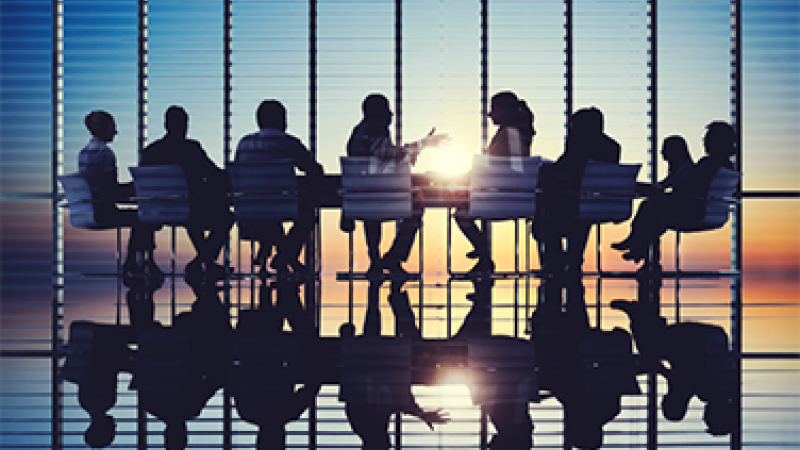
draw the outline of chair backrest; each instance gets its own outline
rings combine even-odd
[[[93,197],[89,186],[84,177],[79,173],[60,175],[58,179],[64,189],[67,199],[69,210],[69,219],[72,226],[78,228],[96,228],[100,225],[96,222],[95,215],[95,206],[93,202]]]
[[[84,381],[88,375],[93,363],[95,346],[95,332],[93,324],[83,321],[74,321],[70,324],[69,331],[69,339],[67,356],[63,366],[59,369],[59,374],[62,379],[76,383],[80,383]]]
[[[615,164],[590,160],[586,166],[581,184],[580,200],[577,218],[597,223],[608,222],[618,223],[626,220],[632,216],[632,205],[635,194],[636,179],[641,166],[640,164]]]
[[[595,396],[622,395],[637,395],[641,393],[636,377],[635,363],[632,348],[632,341],[630,336],[626,331],[617,328],[611,331],[602,331],[596,328],[578,340],[578,353],[580,368],[580,374],[585,392],[591,397]]]
[[[139,221],[146,223],[176,225],[183,225],[189,220],[190,208],[190,199],[186,180],[181,165],[165,165],[161,166],[132,167],[129,169],[133,179],[137,197]]]
[[[343,201],[342,208],[344,217],[352,219],[369,220],[392,220],[406,218],[412,215],[411,175],[409,162],[398,162],[384,163],[377,158],[371,157],[340,157],[342,175]]]
[[[714,178],[710,187],[706,204],[706,213],[703,220],[704,225],[716,228],[722,227],[728,220],[730,211],[730,200],[741,180],[742,173],[725,168],[720,168]]]
[[[470,192],[469,217],[491,220],[502,220],[532,217],[535,212],[536,192],[539,170],[542,160],[538,157],[498,156],[478,154],[474,156],[472,169],[470,177]]]
[[[276,160],[242,163],[229,163],[228,170],[233,191],[233,205],[234,215],[237,220],[254,222],[295,220],[298,215],[298,194],[297,179],[294,168],[294,162],[290,159],[274,159]]]
[[[349,340],[342,344],[342,363],[339,399],[346,402],[362,403],[401,407],[409,402],[411,389],[411,344],[409,340],[390,338],[367,338],[363,337]]]

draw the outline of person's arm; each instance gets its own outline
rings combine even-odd
[[[409,393],[410,400],[406,405],[401,412],[417,417],[426,423],[429,428],[433,431],[433,424],[440,424],[449,422],[449,413],[443,413],[441,408],[431,411],[425,411],[418,405],[410,392]]]
[[[424,148],[438,146],[442,144],[449,136],[442,134],[434,134],[435,129],[433,129],[425,138],[402,145],[394,145],[389,137],[376,137],[371,139],[370,146],[370,154],[382,160],[400,160],[408,156],[412,162],[416,161],[419,154]]]
[[[324,171],[322,167],[315,159],[309,150],[297,139],[290,136],[291,142],[287,144],[285,148],[293,160],[296,167],[307,175],[313,177],[321,177],[324,175]]]

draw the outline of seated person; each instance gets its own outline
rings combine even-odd
[[[260,130],[245,136],[239,141],[234,160],[235,164],[290,158],[294,163],[295,167],[312,179],[321,180],[324,175],[323,168],[300,140],[286,132],[287,126],[287,117],[286,110],[282,103],[276,100],[264,100],[256,110],[256,120]],[[262,253],[262,264],[265,264],[267,255],[271,253],[271,247],[276,244],[277,252],[270,262],[270,266],[281,274],[285,275],[291,272],[299,276],[305,274],[305,267],[299,260],[299,255],[315,224],[315,209],[316,201],[312,193],[301,192],[298,201],[298,216],[288,234],[284,238],[282,226],[278,223],[255,231]],[[261,269],[264,273],[267,269],[262,265]]]
[[[183,108],[178,106],[170,106],[165,113],[165,123],[166,135],[147,146],[141,156],[140,166],[173,165],[180,165],[184,173],[190,195],[190,215],[186,230],[198,255],[187,264],[185,271],[187,275],[203,273],[211,279],[216,280],[225,278],[230,271],[216,262],[228,237],[228,232],[233,223],[233,216],[229,209],[227,195],[230,191],[230,184],[226,173],[215,165],[198,141],[187,139],[189,116]]]
[[[564,151],[554,164],[543,166],[540,172],[540,185],[543,191],[537,202],[537,213],[533,223],[533,234],[538,243],[542,272],[546,274],[558,274],[566,269],[580,272],[583,262],[583,255],[591,225],[590,222],[576,219],[578,208],[578,192],[587,162],[593,160],[617,164],[620,160],[621,147],[614,139],[604,133],[604,119],[601,111],[594,107],[579,110],[571,116]]]
[[[703,143],[706,154],[683,179],[675,183],[669,193],[648,199],[641,204],[632,222],[629,236],[622,242],[614,246],[615,250],[628,251],[622,255],[624,259],[638,262],[647,258],[650,245],[656,242],[667,229],[670,218],[695,218],[700,219],[705,215],[706,197],[713,180],[720,168],[734,169],[730,159],[736,153],[736,133],[732,126],[724,122],[716,121],[708,124]]]
[[[706,432],[715,436],[729,435],[736,424],[737,407],[734,401],[737,385],[736,368],[729,348],[727,334],[720,326],[694,322],[683,322],[667,325],[666,320],[658,314],[657,310],[644,303],[615,299],[610,306],[626,313],[630,319],[631,329],[641,356],[649,365],[657,367],[667,380],[668,390],[662,400],[662,410],[664,417],[671,421],[680,421],[685,417],[690,400],[695,396],[705,403],[703,419],[708,427]],[[669,369],[662,366],[662,361],[669,362]]]
[[[694,163],[689,152],[687,143],[682,137],[678,135],[667,137],[662,144],[662,156],[668,165],[668,175],[662,180],[653,184],[643,183],[637,183],[636,189],[638,194],[648,197],[652,197],[662,195],[684,179],[691,171],[694,167]],[[631,237],[629,236],[622,241],[616,243],[612,243],[611,247],[618,250],[627,249],[630,244]]]
[[[113,116],[106,111],[96,110],[85,116],[84,124],[93,137],[80,152],[78,158],[79,172],[86,180],[95,201],[95,220],[101,224],[106,223],[132,226],[125,260],[123,264],[123,277],[127,286],[137,274],[148,273],[163,278],[163,273],[152,259],[152,253],[155,247],[153,232],[160,227],[140,224],[137,211],[117,209],[116,201],[135,196],[135,190],[132,183],[119,184],[118,179],[118,172],[115,153],[108,145],[118,133]]]
[[[393,115],[387,98],[380,94],[369,94],[362,103],[363,119],[355,126],[347,143],[347,156],[374,157],[387,164],[408,159],[413,166],[422,149],[439,145],[446,139],[445,135],[431,133],[421,140],[402,145],[394,145],[390,137],[389,128]],[[401,221],[398,233],[389,251],[382,258],[380,254],[380,245],[382,230],[381,222],[374,220],[364,220],[364,228],[370,264],[367,275],[380,275],[385,269],[395,274],[406,274],[400,264],[408,259],[418,228],[421,223],[421,216],[415,216]],[[346,231],[353,229],[352,221],[342,219],[342,229]]]
[[[501,156],[530,156],[532,143],[535,132],[533,125],[534,116],[525,101],[518,99],[514,92],[504,91],[494,95],[491,100],[491,110],[488,114],[494,124],[500,127],[483,153],[488,155]],[[457,212],[456,222],[465,236],[473,246],[473,250],[468,253],[467,257],[471,259],[478,259],[477,263],[470,269],[469,273],[490,273],[494,271],[495,265],[489,252],[488,236],[477,227],[475,219],[466,216]]]

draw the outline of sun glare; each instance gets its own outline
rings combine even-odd
[[[472,154],[468,153],[457,147],[450,145],[444,147],[427,150],[420,155],[417,165],[417,171],[424,172],[432,172],[439,173],[445,176],[454,176],[466,173],[470,170],[472,162]]]

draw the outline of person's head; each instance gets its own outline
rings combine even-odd
[[[185,110],[182,107],[173,105],[166,109],[164,126],[168,134],[185,137],[188,131],[188,125],[189,117]]]
[[[706,153],[712,156],[729,157],[735,154],[736,150],[736,141],[737,137],[734,128],[726,122],[720,121],[716,121],[709,123],[706,127],[706,131],[703,141]]]
[[[593,106],[592,107],[579,109],[571,116],[569,127],[571,132],[575,132],[583,134],[599,134],[603,133],[604,127],[604,120],[602,112],[597,108]]]
[[[116,126],[113,116],[108,112],[101,110],[95,110],[85,116],[84,123],[91,135],[105,142],[111,142],[117,133]]]
[[[373,93],[367,96],[362,103],[362,111],[365,118],[382,121],[388,126],[391,122],[393,114],[390,107],[388,99],[382,94]]]
[[[662,157],[671,165],[675,165],[677,166],[691,159],[687,143],[683,137],[676,135],[667,137],[663,142],[662,147]]]
[[[85,431],[84,436],[84,440],[87,445],[92,448],[104,448],[109,446],[113,441],[115,437],[115,429],[116,427],[114,418],[108,415],[99,416],[93,417],[89,426]]]
[[[532,141],[535,131],[533,125],[534,115],[524,100],[519,99],[512,91],[500,91],[491,98],[490,111],[487,115],[492,119],[493,124],[500,126],[512,126],[517,128],[526,137],[528,141]]]
[[[287,127],[287,123],[286,110],[282,103],[277,100],[263,100],[257,109],[256,117],[259,128],[262,129],[268,128],[281,131],[285,131]]]

